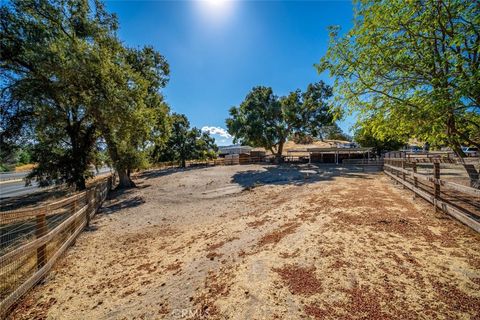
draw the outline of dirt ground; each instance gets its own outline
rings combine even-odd
[[[138,188],[114,194],[93,221],[96,230],[83,233],[45,280],[25,297],[11,314],[12,319],[283,319],[480,319],[480,235],[440,213],[435,213],[431,206],[394,184],[381,173],[366,173],[330,168],[248,165],[145,173],[137,180]]]

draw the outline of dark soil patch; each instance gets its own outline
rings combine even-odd
[[[139,265],[136,269],[139,271],[146,271],[147,273],[151,273],[157,270],[157,266],[150,262],[151,263],[145,263],[141,265]]]
[[[297,248],[296,250],[290,253],[284,252],[283,252],[279,254],[281,258],[287,259],[288,258],[294,258],[299,256],[300,254],[300,249]]]
[[[224,255],[213,251],[209,252],[206,256],[209,260],[214,260],[216,258],[221,257]]]
[[[462,291],[455,286],[448,283],[443,283],[432,279],[432,285],[435,291],[438,295],[441,301],[445,303],[449,307],[451,311],[457,311],[465,312],[471,314],[477,314],[471,319],[477,319],[477,317],[480,317],[480,297],[471,296]]]
[[[173,263],[166,266],[165,269],[167,271],[178,271],[180,268],[181,270],[182,262],[178,261],[178,262]]]
[[[344,303],[326,304],[328,305],[322,307],[317,304],[311,304],[304,307],[305,313],[315,319],[365,319],[382,320],[393,319],[388,314],[382,311],[381,304],[377,294],[368,290],[366,287],[360,286],[355,286],[354,288],[345,290],[348,296],[348,300]],[[403,319],[402,318],[399,314],[399,319]]]
[[[300,223],[299,223],[290,222],[283,225],[278,229],[270,233],[263,236],[260,240],[257,245],[260,246],[264,246],[270,244],[276,244],[282,240],[285,237],[290,234],[293,234],[300,225]]]
[[[247,226],[252,228],[256,228],[263,225],[269,221],[269,218],[267,217],[265,218],[251,222],[249,222],[248,221]]]
[[[228,296],[230,289],[230,283],[233,277],[232,273],[226,269],[222,267],[219,272],[209,271],[204,283],[204,289],[194,300],[194,304],[197,306],[200,313],[195,316],[194,319],[205,319],[205,316],[210,317],[218,315],[218,309],[215,303],[218,298]]]
[[[289,289],[292,294],[296,294],[308,296],[318,293],[322,291],[321,281],[316,277],[315,272],[316,268],[312,266],[307,268],[296,265],[286,265],[281,268],[274,268],[273,271],[277,272],[280,276]]]
[[[227,243],[232,241],[240,239],[237,237],[231,237],[227,239],[218,243],[214,244],[208,246],[207,250],[209,251],[213,251],[222,247]]]

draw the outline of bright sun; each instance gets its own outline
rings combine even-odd
[[[234,10],[235,1],[231,0],[200,0],[195,2],[200,5],[199,6],[200,11],[210,25],[212,24],[217,25],[224,22],[230,18]]]
[[[217,10],[219,9],[223,9],[227,6],[229,1],[227,0],[205,0],[206,4],[213,9]]]
[[[205,2],[209,5],[213,7],[221,7],[225,6],[225,4],[229,1],[225,0],[206,0]]]

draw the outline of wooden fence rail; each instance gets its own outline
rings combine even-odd
[[[422,198],[434,205],[435,209],[439,209],[460,221],[474,230],[480,233],[480,190],[446,180],[440,178],[440,161],[432,163],[433,167],[433,175],[418,174],[417,169],[417,161],[411,161],[407,158],[384,158],[384,173],[398,183],[409,189]]]
[[[0,318],[4,318],[14,303],[38,282],[43,278],[62,254],[71,244],[85,227],[89,225],[91,217],[95,214],[105,199],[114,182],[111,175],[83,192],[49,204],[35,208],[0,212]]]
[[[226,158],[219,158],[211,160],[190,160],[186,161],[186,167],[203,166],[218,166],[229,165],[248,164],[271,163],[273,160],[273,156],[262,156],[264,157],[256,156],[250,156],[246,157],[240,157],[232,158],[234,157]],[[179,164],[177,160],[177,162],[164,162],[155,164],[149,169],[168,169],[179,168]]]

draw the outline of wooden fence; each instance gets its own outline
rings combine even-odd
[[[186,167],[205,166],[232,165],[259,164],[274,163],[275,159],[275,155],[257,156],[250,156],[246,154],[240,154],[242,155],[233,156],[211,160],[192,160],[186,161]],[[383,165],[383,158],[379,158],[377,159],[344,159],[341,165],[355,165],[365,167],[373,167],[382,169]],[[179,168],[179,164],[177,160],[176,162],[164,162],[153,165],[150,169],[164,169]],[[304,160],[298,159],[302,157],[288,156],[283,156],[284,162],[287,163],[308,163],[308,159]]]
[[[342,165],[346,165],[347,166],[351,165],[353,166],[370,167],[378,169],[383,169],[384,162],[384,158],[377,158],[375,159],[343,159],[342,161]]]
[[[100,181],[87,190],[61,200],[39,207],[17,210],[0,212],[0,318],[4,317],[15,302],[45,276],[65,250],[71,245],[82,230],[89,225],[91,217],[96,213],[112,187],[114,178],[111,176]]]
[[[441,179],[441,163],[452,163],[452,159],[433,159],[430,161],[431,165],[430,174],[418,173],[419,164],[425,165],[426,161],[417,159],[411,160],[407,158],[384,158],[384,173],[391,178],[424,199],[433,204],[436,210],[439,209],[453,217],[478,232],[480,232],[480,189],[470,187],[454,182]]]
[[[445,159],[458,159],[453,151],[391,151],[384,154],[384,158],[425,158],[429,159],[431,158],[440,159],[438,158]]]
[[[195,167],[202,166],[206,167],[211,166],[235,165],[242,164],[251,164],[268,163],[273,162],[273,156],[262,156],[264,157],[256,156],[247,156],[249,157],[241,156],[243,157],[238,156],[238,157],[219,158],[211,160],[190,160],[186,161],[186,167]],[[179,168],[179,164],[177,160],[172,162],[164,162],[155,164],[149,168],[151,169],[166,169]]]

